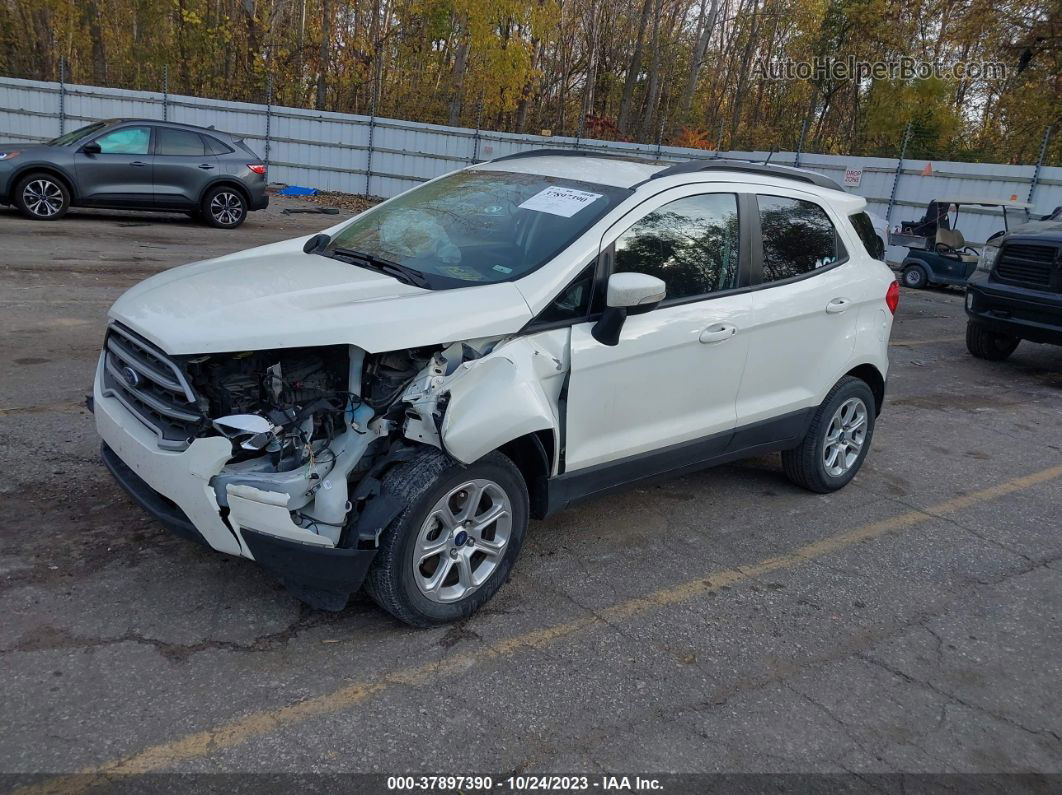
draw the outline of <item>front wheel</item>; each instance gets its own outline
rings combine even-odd
[[[465,467],[439,451],[427,449],[417,457],[387,473],[383,489],[405,500],[408,505],[380,537],[379,548],[364,586],[376,603],[396,618],[415,626],[435,626],[468,617],[489,601],[506,580],[523,544],[529,517],[529,502],[526,486],[518,469],[506,456],[494,452]]]
[[[975,357],[992,361],[1002,361],[1009,357],[1019,344],[1020,339],[1009,335],[993,332],[975,323],[967,321],[966,342],[968,350]]]
[[[219,186],[209,190],[204,197],[202,204],[203,219],[210,225],[219,228],[233,229],[242,224],[247,214],[247,204],[241,193],[236,189],[226,186]]]
[[[782,460],[785,473],[792,482],[812,491],[826,493],[840,489],[853,479],[860,468],[870,448],[875,422],[876,403],[873,393],[865,381],[847,375],[836,384],[816,411],[807,433],[799,446],[791,450],[783,451]]]
[[[46,173],[33,173],[20,180],[15,189],[14,198],[16,206],[25,217],[35,220],[56,220],[65,215],[70,205],[70,191],[62,181]]]

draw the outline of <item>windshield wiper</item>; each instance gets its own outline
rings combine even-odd
[[[428,284],[427,280],[421,272],[394,262],[362,252],[346,248],[338,247],[329,252],[325,251],[318,252],[326,256],[343,260],[362,267],[389,275],[404,283],[426,288]]]

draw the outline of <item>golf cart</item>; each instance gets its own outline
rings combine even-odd
[[[1013,200],[943,198],[930,201],[923,216],[919,221],[903,222],[899,232],[889,232],[889,245],[908,247],[908,251],[900,267],[902,283],[907,287],[920,288],[933,284],[963,285],[974,271],[981,252],[967,243],[963,234],[958,228],[958,220],[963,207],[997,207],[1002,209],[1004,228],[987,239],[991,240],[1004,234],[1012,224],[1023,223],[1028,217],[1029,203]]]

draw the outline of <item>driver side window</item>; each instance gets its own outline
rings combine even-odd
[[[735,194],[715,193],[682,198],[666,204],[648,214],[634,224],[615,241],[615,272],[640,272],[663,279],[667,288],[665,303],[697,297],[735,287],[737,282],[739,241],[737,198]]]
[[[107,133],[96,139],[102,154],[147,155],[149,147],[150,134],[149,127],[127,127]]]

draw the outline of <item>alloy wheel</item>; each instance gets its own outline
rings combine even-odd
[[[27,183],[23,191],[22,197],[26,207],[35,215],[44,218],[51,217],[60,212],[63,208],[65,201],[61,187],[53,181],[39,177]]]
[[[417,586],[423,595],[432,601],[446,603],[458,601],[483,585],[502,563],[511,534],[513,508],[509,497],[501,486],[489,479],[475,479],[460,484],[453,488],[433,506],[418,533],[411,561]]]
[[[220,225],[231,225],[237,223],[243,215],[243,200],[237,195],[227,190],[216,194],[210,201],[209,210],[212,216]]]
[[[833,477],[839,477],[847,473],[858,459],[866,439],[868,423],[868,413],[866,404],[859,398],[849,398],[839,407],[828,424],[823,449],[823,464],[826,472]]]

